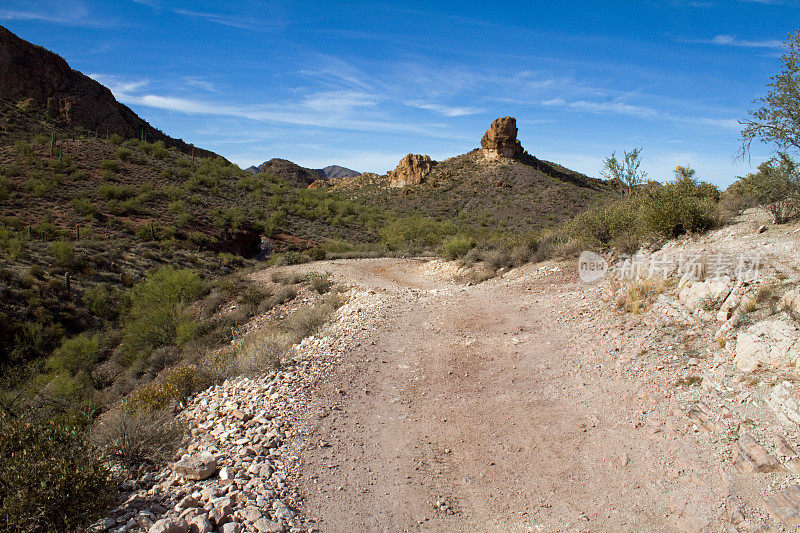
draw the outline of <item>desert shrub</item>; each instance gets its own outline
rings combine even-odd
[[[33,146],[29,142],[22,140],[15,143],[14,149],[17,155],[23,158],[30,158],[34,155]]]
[[[165,159],[169,156],[169,152],[166,148],[164,142],[159,140],[153,143],[150,147],[150,154],[157,159],[161,160]]]
[[[86,332],[77,336],[63,340],[60,347],[54,351],[53,355],[47,360],[47,367],[55,372],[73,375],[83,372],[88,374],[93,368],[95,364],[100,358],[100,349],[97,335],[91,335]]]
[[[143,410],[152,412],[170,408],[185,401],[192,394],[208,387],[212,383],[212,378],[206,371],[199,368],[195,365],[185,365],[166,372],[163,378],[156,382],[140,387],[125,399],[123,409],[130,414]]]
[[[636,198],[628,197],[581,213],[569,224],[568,235],[588,247],[596,247],[605,248],[614,247],[625,234],[640,234],[641,230],[639,218],[639,204]]]
[[[292,345],[287,338],[272,331],[266,331],[252,334],[230,349],[221,352],[215,356],[214,367],[217,374],[222,378],[245,374],[259,373],[280,367],[283,358]]]
[[[98,317],[107,319],[113,317],[116,312],[117,291],[112,287],[104,283],[100,283],[85,290],[83,297],[84,304],[89,312]]]
[[[169,409],[147,410],[136,410],[114,409],[100,419],[91,433],[91,441],[111,459],[126,468],[131,469],[143,464],[159,466],[169,461],[181,443],[185,430]]]
[[[7,178],[0,176],[0,202],[8,200],[10,194],[11,184]]]
[[[106,159],[100,162],[99,167],[103,170],[107,170],[113,172],[119,171],[119,161]]]
[[[123,139],[120,135],[116,134],[112,134],[108,139],[109,142],[114,145],[120,145],[123,141]],[[134,140],[135,142],[135,139],[131,139]]]
[[[83,528],[101,515],[109,502],[111,493],[110,474],[105,464],[103,455],[86,443],[77,427],[58,420],[36,420],[28,418],[12,418],[0,412],[0,530],[25,532],[52,531],[74,531]]]
[[[79,197],[72,200],[73,209],[79,214],[83,216],[90,217],[95,217],[99,214],[99,210],[96,204],[90,200],[84,197]]]
[[[134,287],[130,296],[130,308],[123,322],[123,350],[128,357],[129,362],[140,359],[147,359],[155,348],[173,344],[176,339],[179,325],[193,319],[184,314],[183,309],[190,302],[198,297],[205,289],[205,283],[197,273],[188,269],[177,269],[166,267],[153,273],[145,280]]]
[[[245,220],[245,214],[242,208],[237,206],[233,206],[224,211],[220,210],[214,210],[211,214],[217,227],[225,232],[234,233],[241,227]]]
[[[122,161],[129,161],[132,153],[130,149],[123,147],[119,147],[115,152],[115,157]]]
[[[397,219],[390,222],[378,232],[390,250],[395,251],[404,251],[417,252],[438,246],[445,234],[452,233],[451,229],[444,224],[430,218],[419,216],[411,216]]]
[[[17,233],[7,228],[0,227],[0,251],[5,255],[11,259],[18,259],[25,255],[25,242]]]
[[[720,219],[718,210],[719,192],[715,186],[695,180],[691,168],[687,174],[681,174],[681,166],[676,171],[676,179],[662,186],[653,186],[647,192],[642,201],[642,221],[646,230],[660,238],[673,238],[685,233],[700,233],[710,230],[718,224]]]
[[[758,171],[739,179],[736,185],[762,209],[771,215],[774,223],[783,223],[797,216],[800,211],[800,172],[795,161],[786,154],[782,153],[759,166]]]
[[[69,268],[74,265],[75,257],[75,251],[73,245],[66,241],[55,241],[50,246],[50,252],[54,259],[56,267]]]
[[[128,186],[108,184],[103,184],[98,189],[98,193],[102,198],[106,199],[123,200],[135,196],[137,190],[132,186]]]
[[[310,272],[305,275],[304,280],[310,287],[313,290],[320,294],[324,294],[328,292],[333,284],[329,273]]]
[[[441,255],[448,260],[455,260],[460,258],[467,254],[475,245],[474,238],[464,235],[456,235],[444,241],[441,248]]]

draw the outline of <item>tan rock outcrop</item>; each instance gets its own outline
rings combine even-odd
[[[428,155],[408,154],[402,159],[394,170],[388,173],[389,183],[390,187],[401,187],[419,185],[433,169],[435,163]]]
[[[516,120],[514,117],[506,116],[494,120],[489,128],[481,139],[481,147],[485,156],[489,159],[509,158],[514,159],[518,159],[525,153],[517,137],[517,131]]]

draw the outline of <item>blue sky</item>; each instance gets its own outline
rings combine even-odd
[[[387,172],[407,153],[426,153],[438,160],[474,149],[493,118],[515,115],[522,144],[531,154],[597,177],[604,156],[640,145],[650,179],[667,179],[677,164],[691,164],[702,178],[724,186],[751,167],[735,160],[741,119],[780,67],[781,41],[800,26],[799,0],[676,0],[528,2],[341,2],[108,0],[2,0],[0,22],[23,38],[57,52],[76,68],[109,86],[117,98],[164,132],[218,152],[243,167],[279,156],[313,168],[336,163],[362,171]],[[770,148],[757,145],[752,154],[753,166],[768,156]]]

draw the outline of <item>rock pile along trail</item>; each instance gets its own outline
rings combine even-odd
[[[674,378],[660,369],[645,369],[619,351],[626,323],[600,298],[600,289],[579,283],[571,270],[532,265],[474,287],[453,283],[439,262],[395,259],[320,262],[291,268],[297,271],[328,271],[338,280],[376,293],[379,303],[364,311],[360,329],[352,334],[344,357],[312,386],[306,406],[295,418],[302,513],[323,531],[410,530],[471,531],[696,531],[728,524],[730,483],[712,449],[698,445],[698,435],[685,429],[685,408],[674,399]]]

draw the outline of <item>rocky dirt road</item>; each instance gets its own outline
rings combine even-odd
[[[573,269],[534,265],[477,286],[457,285],[432,262],[396,259],[321,262],[293,269],[331,272],[337,280],[375,291],[382,303],[366,316],[344,359],[313,386],[309,406],[294,424],[301,434],[299,479],[303,513],[323,531],[627,531],[726,530],[730,484],[711,448],[697,445],[697,435],[682,428],[686,407],[675,404],[673,376],[640,368],[619,353],[620,338],[624,338],[625,322],[600,302],[600,290],[578,282]]]

